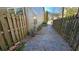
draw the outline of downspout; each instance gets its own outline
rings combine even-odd
[[[44,20],[43,23],[45,20],[45,9],[46,8],[42,7],[44,12]]]

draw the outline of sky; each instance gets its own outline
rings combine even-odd
[[[47,11],[51,13],[61,13],[62,9],[63,8],[57,7],[45,7],[45,11]]]

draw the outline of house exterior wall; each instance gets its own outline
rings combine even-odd
[[[44,11],[42,7],[26,7],[26,13],[28,25],[28,31],[30,31],[34,29],[34,18],[35,16],[37,20],[37,24],[35,25],[37,29],[43,22],[44,20]]]

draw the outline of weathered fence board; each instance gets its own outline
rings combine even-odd
[[[57,20],[54,20],[54,23],[53,24],[54,24],[54,27],[61,34],[61,33],[64,33],[62,35],[66,40],[72,48],[73,50],[79,50],[79,19],[76,18],[72,16],[72,17],[67,17],[67,18],[66,17],[62,19],[59,20],[58,18]],[[62,27],[59,29],[58,27]],[[61,20],[63,21],[61,22]],[[61,23],[60,25],[59,23]],[[63,30],[63,31],[62,31]],[[63,35],[64,35],[64,36]]]
[[[11,14],[13,22],[15,34],[18,41],[19,41],[18,29],[17,27],[15,15],[13,14]]]
[[[0,32],[0,46],[2,50],[7,50],[7,48],[3,37],[1,33],[1,30]]]
[[[22,38],[20,28],[19,16],[17,15],[16,14],[16,19],[18,31],[20,41]]]
[[[20,23],[20,29],[22,37],[23,39],[23,30],[22,23],[22,19],[21,15],[19,15]]]
[[[15,13],[14,9],[10,9],[4,8],[6,9],[1,9],[0,12],[0,50],[10,50],[14,49],[13,46],[16,46],[18,42],[22,42],[21,41],[25,36],[27,32],[26,24],[27,26],[26,21],[24,17],[24,14],[17,14],[19,15],[15,14]]]
[[[21,17],[22,21],[22,25],[23,29],[22,27],[23,31],[23,38],[26,32],[25,29],[25,23],[23,15]]]
[[[12,38],[15,44],[17,42],[16,39],[13,26],[12,21],[10,14],[7,14],[7,17],[10,29],[12,37]]]
[[[24,17],[22,15],[22,21],[23,19],[22,23],[23,29],[23,38],[25,34],[25,28]]]
[[[9,47],[13,46],[12,45],[11,39],[10,36],[8,29],[8,25],[6,20],[3,15],[0,15],[1,16],[0,19],[3,29],[5,38],[7,42]]]
[[[26,20],[24,16],[22,16],[23,23],[24,31],[24,35],[26,35],[27,31],[27,25],[26,27],[27,23],[26,25]]]

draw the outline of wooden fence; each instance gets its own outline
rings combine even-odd
[[[25,19],[23,14],[17,15],[15,13],[13,9],[13,11],[5,9],[1,9],[0,12],[0,50],[11,50],[11,47],[15,45],[19,42],[21,42],[22,39],[26,36],[27,32],[26,19]]]
[[[73,49],[74,50],[79,50],[79,19],[78,19],[73,16],[71,17],[66,17],[62,19],[58,19],[53,21],[54,28],[59,32],[59,35],[60,33],[69,44]]]

